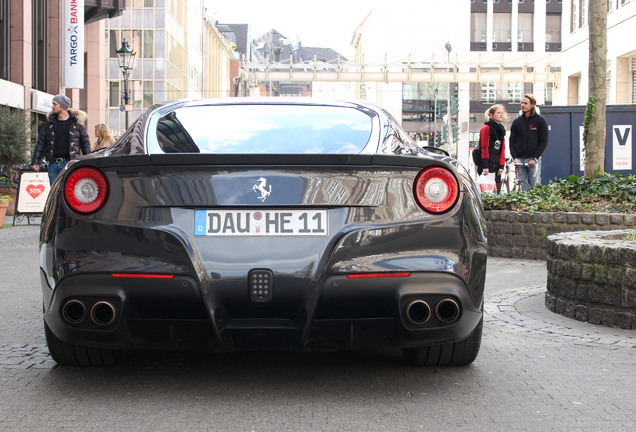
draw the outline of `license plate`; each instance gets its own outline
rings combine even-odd
[[[326,236],[328,232],[327,210],[281,210],[270,209],[266,210],[195,210],[194,235],[199,236]]]

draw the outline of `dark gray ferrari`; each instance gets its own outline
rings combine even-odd
[[[479,193],[465,168],[452,157],[416,145],[385,110],[366,103],[290,98],[180,100],[150,107],[113,146],[71,162],[54,183],[43,215],[40,243],[40,263],[46,339],[53,360],[64,365],[108,365],[118,358],[117,353],[140,349],[233,351],[248,350],[328,351],[379,348],[401,348],[410,363],[428,365],[466,365],[477,358],[482,335],[483,297],[487,257],[485,225]]]

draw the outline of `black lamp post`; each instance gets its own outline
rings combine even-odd
[[[122,72],[124,80],[124,99],[125,121],[125,127],[127,131],[129,125],[127,105],[129,104],[129,79],[134,63],[134,59],[136,52],[132,51],[129,47],[128,41],[124,40],[123,39],[120,50],[115,50],[118,56],[119,66]]]

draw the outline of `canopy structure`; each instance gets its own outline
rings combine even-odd
[[[512,82],[552,83],[557,88],[560,81],[560,67],[553,67],[549,56],[540,59],[524,56],[514,59],[499,57],[492,57],[486,60],[479,57],[465,61],[436,61],[433,56],[429,61],[412,61],[411,58],[392,62],[387,61],[368,63],[355,63],[338,60],[331,62],[320,61],[316,59],[294,63],[291,58],[284,61],[274,62],[267,60],[263,62],[249,62],[243,61],[240,76],[242,81],[249,83],[250,88],[261,82],[383,82],[387,83],[400,82]]]

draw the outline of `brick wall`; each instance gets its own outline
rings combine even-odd
[[[488,230],[488,251],[490,256],[543,260],[548,257],[548,236],[556,233],[578,231],[588,231],[626,229],[636,229],[636,214],[611,213],[541,212],[534,213],[499,210],[485,211]]]

